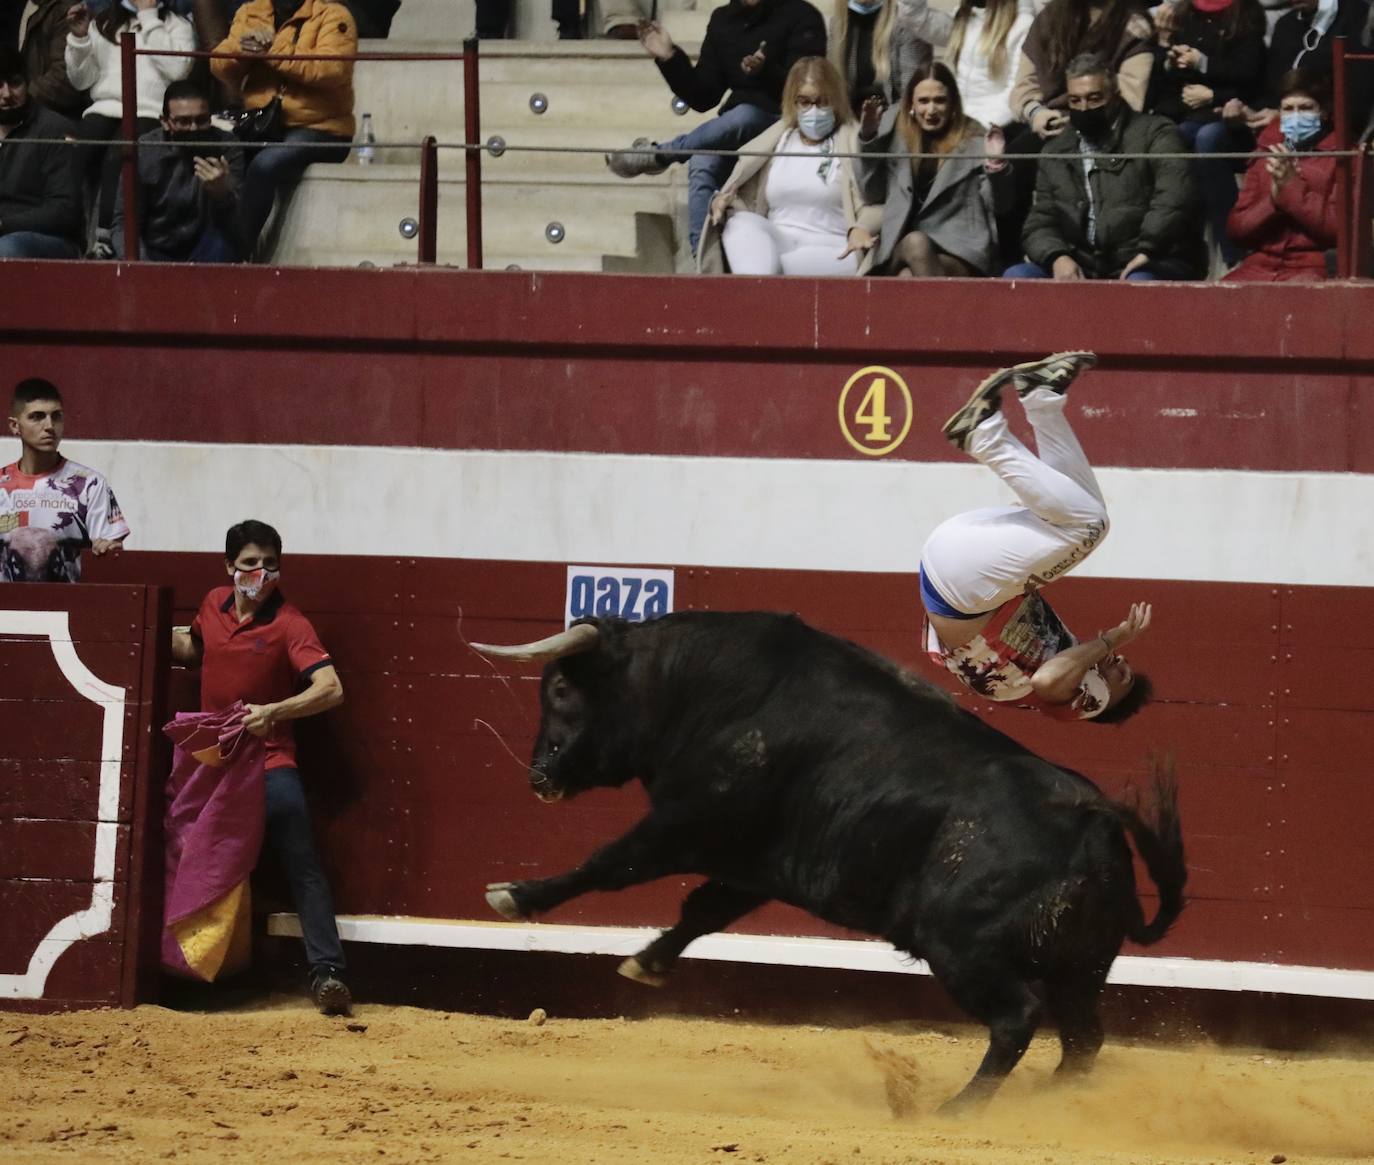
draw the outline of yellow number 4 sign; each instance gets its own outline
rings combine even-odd
[[[907,436],[912,422],[912,400],[907,384],[894,370],[881,366],[868,366],[854,373],[845,384],[840,395],[838,413],[841,432],[852,447],[867,456],[883,456],[895,450]],[[892,405],[900,403],[901,415],[899,419],[893,416]],[[857,407],[850,413],[851,394],[858,399]]]

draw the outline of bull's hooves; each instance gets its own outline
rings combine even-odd
[[[622,961],[618,968],[618,973],[627,978],[646,985],[657,987],[662,987],[667,984],[668,978],[666,974],[649,970],[634,955]]]
[[[496,883],[488,886],[485,896],[487,903],[500,915],[509,921],[523,921],[526,917],[520,908],[512,892],[514,883]]]

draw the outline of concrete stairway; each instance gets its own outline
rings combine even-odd
[[[483,151],[484,266],[495,268],[670,271],[690,261],[685,252],[685,170],[678,166],[659,176],[622,181],[605,169],[602,151],[644,135],[661,139],[683,132],[710,115],[674,112],[671,93],[637,42],[550,40],[546,42],[483,41],[481,64],[481,141],[500,136],[509,147],[575,147],[585,152],[548,153],[509,148],[499,156]],[[272,262],[294,265],[391,265],[416,261],[416,241],[402,233],[407,220],[418,220],[419,140],[430,133],[447,146],[461,146],[465,135],[461,62],[360,62],[355,71],[356,112],[371,112],[376,137],[383,145],[373,164],[318,165],[310,169],[273,227]],[[364,42],[364,50],[457,52],[472,20],[472,0],[404,0],[389,41]],[[464,152],[449,147],[440,151],[439,262],[465,264]],[[661,17],[688,51],[695,52],[708,12],[672,11]],[[517,28],[537,9],[547,18],[547,0],[534,5],[518,0]],[[537,92],[546,98],[543,113],[534,112],[530,100]],[[548,228],[557,222],[564,230],[554,242]]]

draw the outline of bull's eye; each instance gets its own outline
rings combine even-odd
[[[557,754],[560,748],[559,744],[552,744],[550,747],[550,754]]]

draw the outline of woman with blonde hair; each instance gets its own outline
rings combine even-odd
[[[852,157],[859,150],[854,120],[843,80],[835,66],[823,56],[799,59],[790,69],[783,91],[781,120],[741,148],[743,153],[721,191],[713,198],[698,252],[699,271],[757,275],[780,274],[831,276],[862,274],[867,268],[882,210],[864,203]]]
[[[894,0],[836,0],[828,31],[828,57],[846,82],[851,108],[857,113],[868,96],[880,96],[886,105],[897,101],[914,71],[933,60],[933,45],[945,44],[952,27],[948,14],[932,8],[923,0],[911,5]]]
[[[1029,0],[959,0],[944,60],[952,67],[966,113],[986,126],[1008,127],[1019,119],[1011,107],[1011,97],[1023,44],[1034,17]]]
[[[1012,199],[1010,166],[999,157],[1004,143],[1000,128],[986,129],[964,111],[955,77],[946,65],[936,62],[914,73],[901,103],[883,113],[875,100],[865,103],[858,139],[864,154],[906,154],[911,156],[860,159],[860,182],[867,201],[883,205],[882,227],[874,265],[876,271],[909,276],[968,276],[989,274],[999,265],[996,216]]]

